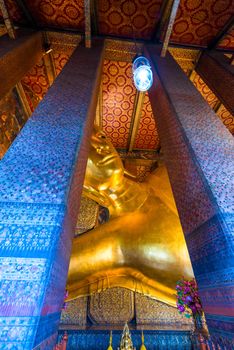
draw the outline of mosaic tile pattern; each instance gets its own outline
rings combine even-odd
[[[56,333],[52,334],[50,337],[46,339],[41,343],[32,350],[50,350],[54,349],[54,345],[56,342],[58,335],[57,331]]]
[[[163,350],[169,349],[174,350],[181,349],[186,350],[190,350],[191,348],[190,332],[182,331],[151,331],[147,330],[144,331],[145,339],[145,345],[148,350],[162,349]],[[100,331],[88,330],[83,331],[82,330],[78,331],[68,331],[68,341],[67,350],[77,350],[75,349],[84,350],[95,350],[99,349],[101,350],[105,350],[108,348],[110,332],[104,330]],[[134,330],[130,330],[133,343],[137,350],[141,345],[141,332]],[[113,330],[113,349],[117,349],[120,343],[122,331],[117,331]],[[62,336],[64,332],[60,332],[60,339]]]
[[[83,196],[82,195],[79,213],[77,222],[76,224],[75,235],[78,235],[83,233],[94,228],[97,222],[98,218],[99,205],[94,201],[90,199]]]
[[[229,284],[229,280],[234,278],[234,272],[233,263],[234,259],[232,234],[234,219],[233,213],[234,209],[233,196],[234,190],[233,157],[234,141],[232,136],[201,97],[191,83],[184,75],[170,56],[165,59],[161,59],[156,51],[151,51],[151,57],[157,68],[158,76],[154,70],[157,88],[150,90],[150,97],[153,110],[157,120],[164,154],[172,187],[191,258],[205,310],[208,315],[227,315],[233,296],[233,283]],[[229,330],[225,325],[219,330],[225,340],[228,336]],[[218,301],[217,306],[213,306],[214,300]],[[210,276],[212,276],[212,287],[210,287]],[[214,332],[214,327],[210,329]]]
[[[89,297],[88,312],[90,318],[94,324],[102,325],[109,324],[115,325],[118,324],[123,324],[132,320],[134,316],[134,294],[132,291],[122,288],[112,288],[104,291],[100,293],[97,293]]]
[[[17,349],[29,350],[42,343],[45,350],[54,346],[50,340],[50,345],[45,345],[48,339],[55,339],[54,335],[57,328],[63,299],[71,247],[71,240],[74,233],[87,158],[87,151],[90,134],[92,130],[94,110],[87,117],[87,112],[91,98],[95,106],[97,98],[98,84],[95,79],[99,64],[102,47],[98,46],[90,50],[79,48],[51,88],[0,163],[0,183],[1,261],[1,268],[4,272],[1,280],[0,317],[1,323],[0,327],[1,337],[10,350],[17,342]],[[84,75],[83,65],[90,67]],[[92,96],[89,91],[94,91]]]
[[[61,316],[60,324],[65,325],[76,325],[82,327],[82,326],[86,326],[87,322],[87,297],[82,297],[71,301],[67,303],[67,307],[66,309],[62,311]]]
[[[183,326],[187,325],[189,330],[193,328],[193,323],[192,319],[188,319],[183,316],[179,314],[177,308],[168,305],[138,293],[135,293],[136,317],[136,321],[139,326],[142,325],[161,325],[165,324],[169,329],[173,324],[177,326],[181,330]]]
[[[12,349],[23,350],[32,350],[32,343],[30,340],[34,335],[38,321],[38,317],[4,317],[0,316],[0,348],[4,350]],[[29,341],[25,341],[26,338]]]

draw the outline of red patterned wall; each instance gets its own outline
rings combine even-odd
[[[209,88],[199,75],[194,71],[191,77],[191,80],[195,86],[202,95],[206,101],[207,101],[211,108],[213,108],[217,105],[218,101],[218,99],[215,95]]]
[[[132,75],[131,64],[126,62],[118,62],[106,60],[105,59],[103,67],[102,85],[103,95],[103,129],[106,134],[111,140],[114,146],[118,148],[126,148],[129,134],[130,125],[131,121],[136,90],[133,84]]]
[[[224,26],[234,13],[234,0],[181,0],[177,14],[171,38],[171,42],[196,45],[206,46]]]
[[[117,0],[98,0],[98,8],[99,30],[101,34],[116,35],[126,37],[133,37],[137,38],[150,39],[153,32],[155,26],[159,19],[160,15],[160,8],[163,0]]]
[[[224,49],[229,49],[230,51],[230,49],[234,50],[234,29],[230,31],[219,44],[219,46],[217,47]]]
[[[49,85],[44,64],[43,59],[36,65],[26,74],[22,80],[22,84],[27,86],[38,99],[39,101],[43,98],[49,87]],[[27,89],[26,92],[27,94]]]
[[[234,116],[230,114],[230,113],[223,105],[218,109],[217,114],[223,122],[225,126],[229,129],[229,130],[234,136]]]
[[[84,26],[84,0],[69,0],[71,1],[63,0],[55,0],[51,1],[47,0],[26,0],[25,2],[29,10],[36,21],[40,25],[51,27],[61,27],[64,29],[74,29],[83,30]]]
[[[135,142],[133,148],[134,149],[152,149],[156,150],[159,148],[160,144],[159,137],[157,131],[155,120],[153,116],[151,105],[149,100],[148,93],[146,93],[144,100],[141,118],[140,120],[139,127]]]
[[[69,48],[67,48],[65,52],[65,49],[64,51],[53,49],[53,55],[56,72],[57,76],[60,73],[64,66],[67,62],[74,50],[75,49]]]

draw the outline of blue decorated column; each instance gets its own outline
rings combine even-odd
[[[165,58],[160,58],[160,50],[156,47],[148,46],[148,53],[154,72],[154,83],[149,93],[152,106],[158,127],[164,156],[181,221],[198,285],[210,333],[212,334],[214,341],[224,349],[234,349],[233,339],[234,331],[234,243],[233,239],[234,205],[234,140],[232,136],[170,55]]]
[[[40,349],[52,349],[55,341],[61,306],[63,301],[72,240],[83,183],[89,145],[89,139],[92,129],[97,100],[102,61],[102,42],[93,45],[92,49],[78,48],[73,55],[49,91],[0,163],[0,276],[0,349],[15,349],[19,350]]]

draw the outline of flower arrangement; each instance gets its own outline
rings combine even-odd
[[[200,317],[203,313],[203,311],[200,298],[199,297],[198,291],[198,287],[196,282],[195,279],[189,280],[182,278],[182,279],[178,281],[176,286],[177,296],[177,308],[181,314],[185,313],[185,317],[190,318],[193,314],[193,317],[200,315]]]

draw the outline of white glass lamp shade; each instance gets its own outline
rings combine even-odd
[[[133,66],[132,66],[134,82],[136,89],[142,92],[146,91],[152,86],[153,82],[153,76],[151,68],[148,59],[142,56],[136,58],[133,62]]]

